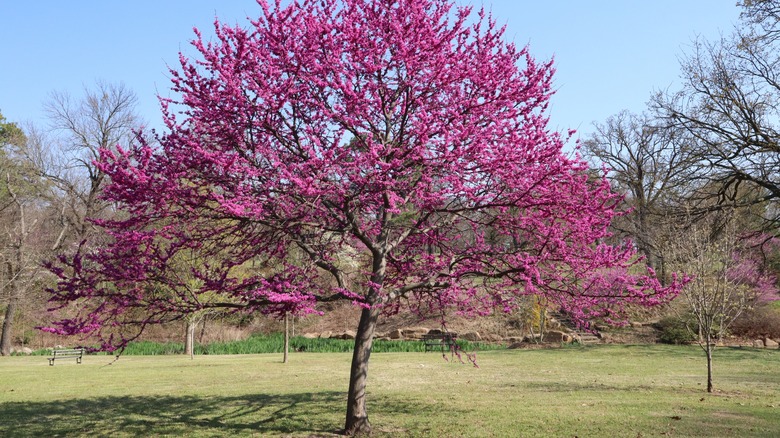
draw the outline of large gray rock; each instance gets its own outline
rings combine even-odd
[[[320,337],[319,334],[320,333],[304,333],[302,336],[303,338],[308,339],[315,339]]]
[[[403,334],[401,330],[399,329],[395,329],[388,333],[387,337],[394,340],[402,339],[403,338]]]
[[[424,335],[428,334],[430,330],[428,328],[420,327],[413,327],[409,328],[405,328],[401,330],[402,334],[404,338],[413,339],[420,339]]]
[[[460,335],[460,339],[463,339],[467,341],[473,342],[477,342],[482,341],[482,337],[481,336],[478,332],[474,331],[472,332],[466,332]]]
[[[568,334],[561,331],[553,330],[545,332],[544,339],[545,342],[556,343],[571,343],[573,340],[572,336]]]
[[[325,331],[321,333],[320,333],[319,337],[325,339],[331,338],[333,335],[334,334],[330,331]]]
[[[769,338],[767,338],[764,340],[764,344],[766,348],[774,349],[778,349],[780,346],[780,344],[777,342]]]
[[[763,340],[759,339],[753,341],[753,347],[756,348],[763,348],[765,347],[764,342]]]

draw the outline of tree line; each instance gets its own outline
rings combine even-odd
[[[23,314],[33,319],[25,323],[25,332],[47,320],[45,288],[51,286],[53,278],[43,264],[67,252],[95,234],[92,220],[113,214],[110,203],[101,200],[99,194],[106,182],[106,175],[95,164],[99,148],[109,148],[132,141],[135,130],[140,129],[140,120],[136,113],[136,95],[122,84],[97,83],[93,88],[85,89],[83,96],[76,98],[64,93],[53,92],[45,104],[49,126],[21,126],[0,116],[0,164],[2,171],[0,186],[0,242],[1,282],[4,314],[0,354],[9,355],[14,339],[25,336],[14,331],[17,317]]]

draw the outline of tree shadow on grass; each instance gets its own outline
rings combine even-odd
[[[346,400],[345,392],[324,392],[286,394],[282,395],[253,394],[236,396],[211,396],[207,397],[189,396],[119,396],[34,402],[0,402],[0,437],[74,436],[241,436],[288,435],[316,437],[337,435],[343,422]],[[369,404],[370,414],[379,412],[406,415],[445,415],[442,406],[416,401],[403,400],[396,397],[371,397]],[[380,433],[383,425],[376,424]]]
[[[262,394],[219,397],[176,396],[110,397],[62,400],[46,402],[9,402],[0,404],[0,436],[9,437],[56,436],[159,436],[163,435],[230,436],[302,433],[317,436],[335,434],[347,396],[339,391],[280,395],[266,395]]]

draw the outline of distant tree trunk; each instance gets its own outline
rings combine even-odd
[[[5,356],[9,356],[11,353],[12,341],[11,343],[14,317],[19,302],[21,298],[21,294],[14,281],[11,285],[11,295],[6,310],[2,330],[2,334],[0,338],[0,355]]]
[[[187,321],[186,333],[185,344],[185,354],[190,356],[191,359],[194,359],[195,332],[197,324],[197,320],[193,318],[188,318]]]
[[[713,346],[711,336],[707,334],[706,338],[706,342],[705,351],[707,359],[707,392],[712,394],[713,390],[713,361],[712,354]]]
[[[380,310],[372,307],[362,310],[359,324],[355,340],[350,377],[345,433],[350,436],[370,434],[371,429],[366,408],[366,388],[369,358],[371,354],[373,338]]]
[[[289,317],[290,319],[289,313],[285,313],[284,322],[285,326],[284,333],[284,342],[283,363],[288,363],[289,344],[289,340],[290,336],[289,331]]]
[[[5,314],[0,342],[0,355],[7,356],[11,355],[13,324],[16,312],[23,295],[23,291],[26,287],[24,281],[20,278],[24,270],[25,252],[28,251],[26,239],[30,233],[30,227],[27,223],[25,203],[12,188],[12,180],[10,173],[6,173],[6,189],[13,203],[17,205],[18,219],[18,233],[13,239],[13,243],[9,246],[13,249],[12,256],[5,263],[7,282],[2,286],[10,288],[10,295]],[[38,220],[34,220],[33,227]]]

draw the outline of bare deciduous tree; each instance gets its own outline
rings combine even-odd
[[[657,243],[660,224],[671,204],[681,197],[691,183],[692,173],[689,143],[680,132],[657,125],[656,121],[645,114],[639,115],[624,111],[607,119],[605,124],[595,124],[596,132],[583,143],[585,155],[596,166],[606,166],[613,189],[625,195],[625,202],[630,210],[627,215],[614,221],[612,226],[623,236],[631,237],[652,268],[664,274],[663,258]]]
[[[672,266],[691,275],[692,279],[683,289],[682,293],[688,309],[695,319],[695,326],[688,327],[698,338],[699,344],[705,352],[707,361],[707,392],[713,392],[713,351],[716,341],[720,341],[730,326],[741,314],[755,303],[757,297],[768,292],[776,293],[774,276],[764,271],[762,260],[754,252],[752,246],[739,231],[738,224],[732,219],[723,227],[720,220],[688,222],[671,231],[675,238],[667,241],[665,250]]]
[[[99,82],[92,88],[85,88],[83,97],[76,101],[67,93],[53,92],[45,107],[57,136],[57,141],[65,159],[41,152],[40,167],[45,177],[56,184],[63,193],[68,224],[72,228],[75,239],[80,241],[86,237],[89,227],[86,217],[99,217],[106,204],[97,199],[106,177],[94,163],[99,156],[99,148],[112,149],[118,144],[129,144],[142,124],[135,112],[137,101],[136,94],[122,84],[110,84]]]
[[[0,178],[0,265],[2,266],[0,276],[0,289],[7,297],[0,339],[0,354],[5,356],[11,353],[12,341],[17,313],[31,284],[37,280],[40,271],[41,243],[51,229],[46,222],[46,204],[40,201],[41,195],[46,189],[46,184],[38,175],[33,166],[25,157],[29,139],[15,123],[6,123],[0,114]]]
[[[53,92],[45,105],[53,130],[47,133],[32,125],[25,127],[24,133],[16,124],[8,123],[0,116],[0,158],[2,162],[0,180],[0,230],[2,234],[2,276],[2,289],[7,297],[0,343],[0,354],[10,354],[15,317],[21,305],[30,302],[30,285],[41,282],[42,262],[52,257],[65,243],[82,241],[87,238],[91,226],[86,217],[101,217],[108,205],[99,199],[98,195],[107,178],[94,164],[100,148],[110,149],[118,143],[127,143],[134,137],[134,130],[140,127],[135,111],[136,99],[135,94],[123,85],[113,85],[100,82],[92,89],[86,88],[82,98],[74,99],[66,93]]]
[[[708,180],[708,184],[700,185],[693,198],[694,213],[705,213],[717,208],[742,207],[759,204],[766,206],[761,211],[764,229],[777,231],[780,227],[780,172],[780,132],[777,127],[780,114],[780,56],[777,36],[779,31],[777,18],[780,2],[763,0],[745,1],[741,3],[744,7],[742,27],[716,41],[696,40],[692,51],[681,60],[683,87],[678,93],[659,93],[653,100],[653,104],[666,124],[685,131],[695,140],[699,174]]]

